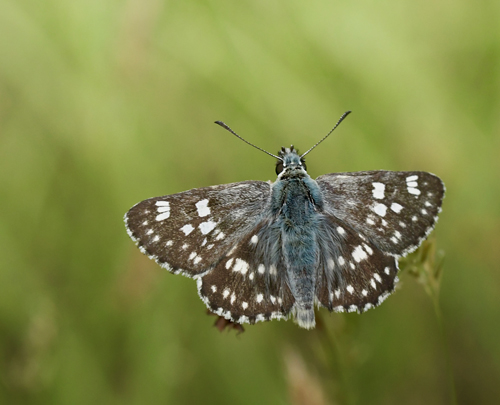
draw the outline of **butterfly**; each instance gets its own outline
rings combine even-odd
[[[281,149],[276,156],[243,139],[222,122],[217,123],[245,142],[277,159],[276,168],[277,178],[276,182],[248,181],[198,188],[171,195],[147,199],[133,206],[124,216],[127,232],[141,251],[168,271],[196,279],[199,295],[210,311],[226,319],[240,324],[292,317],[300,327],[308,329],[315,327],[315,306],[338,312],[363,312],[380,304],[393,292],[398,281],[398,258],[415,250],[434,228],[440,212],[445,190],[443,182],[436,175],[420,171],[371,171],[324,174],[315,180],[307,174],[304,156],[327,138],[351,111],[347,111],[327,135],[301,156],[293,146]]]

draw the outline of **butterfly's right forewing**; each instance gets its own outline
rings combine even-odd
[[[194,189],[176,194],[153,198],[140,202],[130,209],[124,217],[128,233],[142,251],[166,269],[192,277],[202,274],[213,268],[228,251],[256,225],[262,213],[269,209],[271,187],[269,183],[258,181],[247,181],[237,183]]]
[[[316,180],[322,192],[325,211],[364,235],[383,251],[396,256],[403,256],[416,249],[432,230],[436,223],[441,207],[445,189],[442,181],[435,175],[425,172],[366,171],[368,172],[334,173],[320,176]]]

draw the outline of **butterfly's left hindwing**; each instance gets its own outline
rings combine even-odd
[[[246,181],[237,183],[194,189],[176,194],[153,198],[138,203],[128,211],[124,218],[128,233],[143,252],[163,267],[173,272],[195,277],[213,268],[217,263],[234,245],[254,228],[261,213],[268,209],[270,202],[270,183],[258,181]]]
[[[207,306],[215,313],[234,322],[243,323],[252,323],[266,320],[287,318],[295,301],[288,285],[286,276],[287,272],[282,257],[279,229],[273,221],[269,219],[262,221],[227,252],[214,269],[198,279],[198,293]]]

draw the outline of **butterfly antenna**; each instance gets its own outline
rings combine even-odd
[[[223,122],[221,121],[215,121],[215,123],[227,130],[240,139],[246,143],[263,152],[279,160],[283,161],[283,159],[249,142],[237,134],[228,126]]]
[[[303,154],[299,157],[303,157],[311,151],[327,138],[340,124],[351,112],[352,111],[347,111],[342,115],[336,124],[327,135],[318,142]]]

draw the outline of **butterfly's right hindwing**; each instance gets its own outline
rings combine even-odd
[[[128,211],[124,218],[129,236],[139,245],[140,250],[166,269],[192,277],[202,274],[215,266],[220,259],[239,240],[252,230],[270,204],[270,184],[259,181],[247,181],[237,183],[194,189],[176,194],[148,199],[137,204]]]
[[[319,257],[316,292],[316,298],[319,303],[331,311],[342,312],[362,312],[378,305],[388,296],[392,293],[398,280],[397,275],[398,271],[397,260],[391,255],[380,250],[364,235],[355,231],[346,224],[332,216],[325,214],[322,218],[321,226],[318,230]]]

